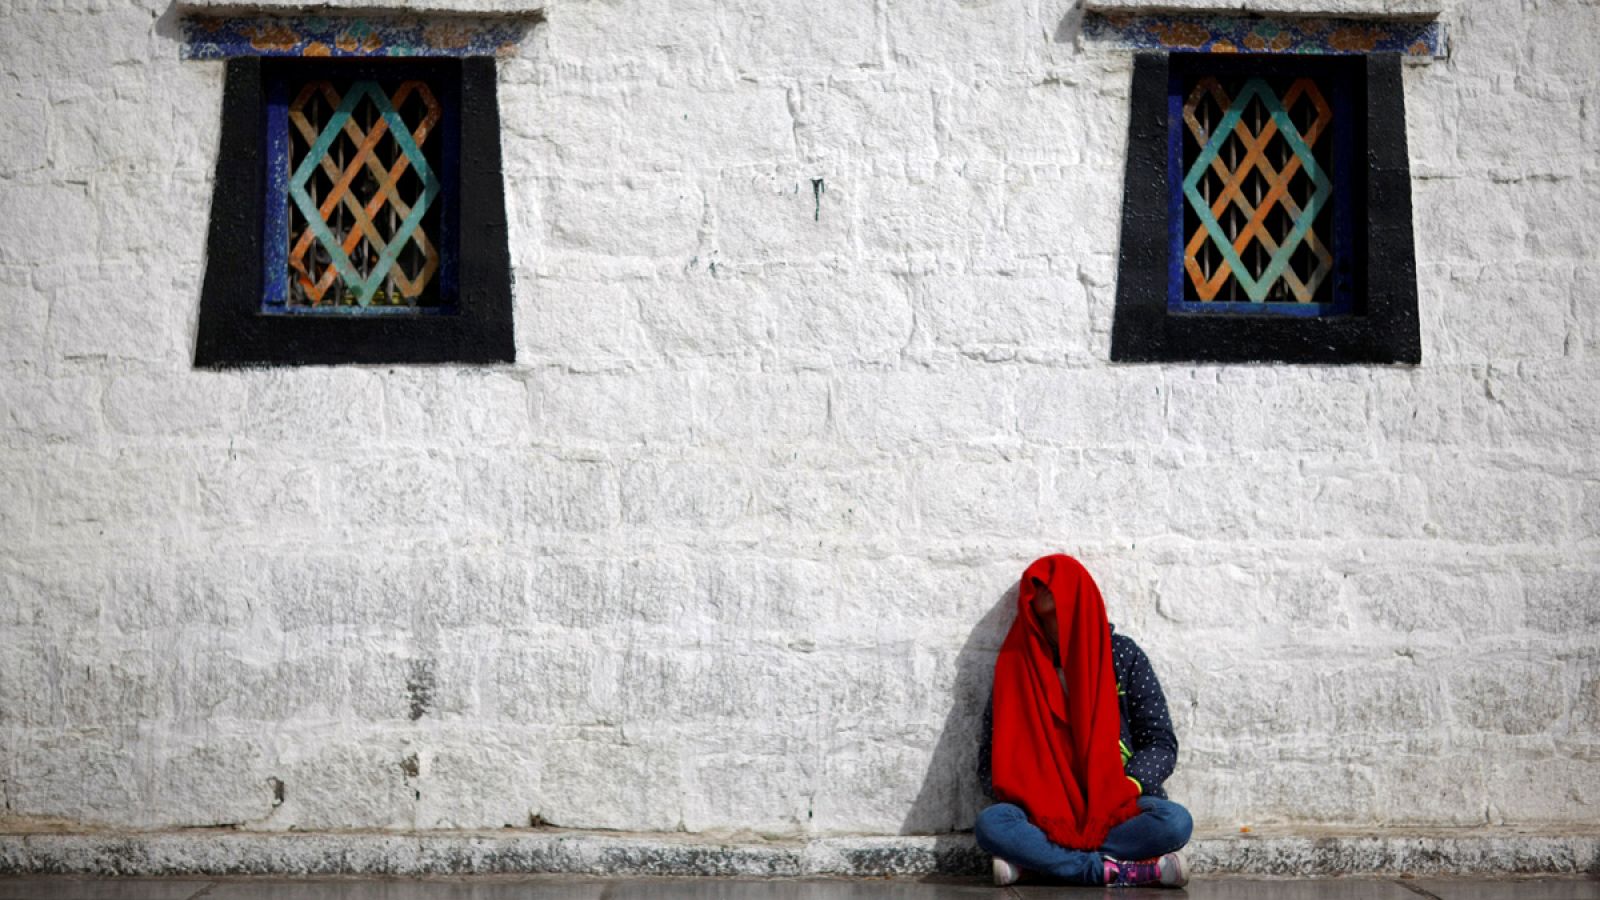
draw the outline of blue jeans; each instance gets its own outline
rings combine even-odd
[[[989,806],[978,816],[975,827],[976,842],[985,852],[1002,858],[1023,869],[1045,874],[1077,885],[1100,885],[1104,883],[1104,859],[1143,860],[1178,850],[1188,842],[1192,832],[1192,818],[1183,806],[1167,800],[1146,796],[1138,799],[1140,814],[1111,829],[1099,851],[1084,851],[1068,849],[1051,842],[1043,831],[1029,821],[1024,810],[1014,804],[1002,803]]]

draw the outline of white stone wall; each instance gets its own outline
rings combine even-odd
[[[1068,0],[782,3],[771,0],[562,0],[500,73],[519,356],[517,365],[196,371],[191,365],[221,101],[222,63],[179,61],[175,11],[161,0],[8,0],[0,11],[0,786],[9,825],[451,828],[528,825],[761,834],[938,831],[971,825],[974,726],[1019,570],[1036,554],[1074,552],[1101,580],[1114,622],[1143,642],[1165,683],[1184,750],[1171,789],[1206,826],[1594,825],[1600,816],[1600,105],[1600,6],[1577,0],[1451,3],[1451,58],[1405,70],[1425,358],[1420,368],[1108,364],[1131,63],[1126,52],[1079,46]]]

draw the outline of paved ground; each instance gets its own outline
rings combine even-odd
[[[514,900],[814,900],[1042,900],[1048,896],[1085,897],[1103,894],[1105,889],[1030,886],[994,888],[970,879],[778,880],[730,879],[594,879],[551,876],[413,879],[157,878],[108,879],[54,876],[0,878],[0,900]],[[1195,879],[1185,892],[1195,900],[1600,900],[1600,879],[1365,879],[1275,880],[1219,877]],[[1178,898],[1186,893],[1151,890],[1116,891],[1116,898]]]

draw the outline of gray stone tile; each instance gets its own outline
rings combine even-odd
[[[1224,878],[1202,876],[1192,879],[1186,890],[1192,900],[1422,900],[1417,895],[1391,880],[1372,878],[1340,878],[1305,880]]]
[[[958,898],[997,898],[1005,896],[1003,891],[974,880],[945,879],[924,881],[873,879],[808,880],[800,881],[728,879],[682,880],[646,880],[615,882],[607,890],[604,900],[750,900],[954,900]]]
[[[67,876],[23,876],[19,877],[0,877],[0,900],[189,900],[214,882],[210,879],[115,878],[90,878]]]
[[[376,879],[368,878],[329,879],[221,879],[202,900],[602,900],[608,884],[598,879],[545,878]]]
[[[351,879],[282,880],[220,879],[204,900],[437,900],[647,900],[879,900],[943,900],[1003,896],[1003,891],[975,882],[924,882],[877,880],[822,880],[804,881],[714,878],[598,880],[562,878],[463,879],[395,880]]]
[[[1114,896],[1119,899],[1182,898],[1186,895],[1190,900],[1424,900],[1420,896],[1391,881],[1373,878],[1326,879],[1314,880],[1256,879],[1200,876],[1192,879],[1183,893],[1165,889],[1149,888],[1117,890]],[[1019,886],[1014,890],[1025,900],[1040,900],[1054,896],[1089,896],[1090,892],[1103,893],[1105,888],[1071,888],[1040,886]]]
[[[973,880],[872,880],[646,879],[606,880],[563,877],[523,877],[408,879],[338,878],[298,879],[268,878],[222,878],[198,881],[189,880],[40,877],[0,880],[0,900],[189,900],[206,888],[202,900],[514,900],[751,900],[953,900],[1005,897],[1005,892]]]
[[[1499,880],[1477,879],[1427,879],[1407,880],[1406,883],[1444,900],[1499,900],[1504,897],[1519,900],[1600,900],[1600,880],[1580,878],[1558,878],[1554,879],[1513,879]]]

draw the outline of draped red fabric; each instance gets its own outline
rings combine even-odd
[[[1120,719],[1107,616],[1097,584],[1078,561],[1064,554],[1039,558],[1025,570],[1020,584],[1018,613],[996,661],[993,702],[992,776],[997,798],[1020,805],[1053,842],[1072,849],[1097,850],[1110,829],[1137,814],[1138,789],[1124,775],[1119,745]],[[1035,579],[1046,584],[1055,600],[1062,676],[1057,676],[1052,651],[1034,609]]]

